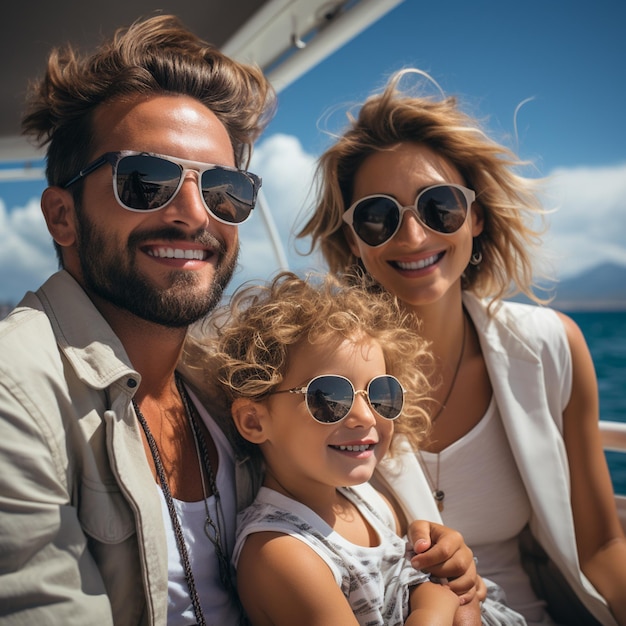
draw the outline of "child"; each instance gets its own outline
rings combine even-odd
[[[389,450],[395,430],[417,444],[430,426],[423,405],[428,388],[423,371],[430,358],[425,345],[389,296],[374,296],[353,288],[340,288],[329,278],[320,286],[284,272],[269,285],[240,291],[231,302],[230,317],[215,320],[218,336],[210,367],[224,386],[237,430],[255,453],[263,455],[266,479],[254,503],[240,515],[234,556],[240,597],[252,623],[261,624],[480,624],[478,600],[461,607],[458,598],[448,587],[429,581],[429,575],[411,568],[406,541],[398,537],[399,522],[389,504],[367,483],[379,461]]]

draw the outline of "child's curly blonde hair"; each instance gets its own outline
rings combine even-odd
[[[290,347],[303,341],[315,344],[326,342],[330,345],[345,338],[359,342],[365,336],[378,342],[382,349],[388,373],[397,377],[406,391],[403,414],[395,422],[395,435],[404,435],[415,447],[421,442],[430,426],[426,403],[430,387],[426,373],[433,363],[426,342],[417,332],[418,324],[413,314],[402,310],[393,297],[385,293],[366,292],[365,285],[348,287],[329,275],[316,281],[314,275],[303,279],[290,272],[281,272],[267,285],[245,286],[239,289],[232,298],[229,306],[217,311],[210,319],[208,333],[204,334],[205,372],[220,384],[228,406],[237,398],[245,397],[261,401],[280,385],[289,366]]]

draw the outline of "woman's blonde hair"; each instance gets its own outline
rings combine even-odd
[[[538,303],[542,301],[533,292],[533,252],[540,244],[539,236],[543,231],[543,224],[533,225],[534,220],[545,213],[537,196],[538,181],[517,174],[515,169],[529,164],[519,160],[511,150],[492,141],[473,118],[461,111],[454,97],[435,98],[414,96],[400,90],[399,82],[408,75],[428,76],[419,70],[405,69],[394,74],[382,93],[369,97],[361,107],[356,118],[349,115],[350,126],[319,159],[316,175],[319,189],[317,205],[313,214],[299,233],[298,237],[312,236],[311,251],[319,246],[331,272],[341,275],[360,262],[352,253],[345,236],[342,215],[353,201],[353,186],[355,175],[365,159],[372,154],[403,142],[412,142],[427,145],[457,168],[464,179],[465,185],[474,190],[484,218],[483,232],[474,240],[474,252],[480,252],[483,261],[478,265],[468,265],[462,279],[462,288],[474,291],[477,295],[496,299],[522,292]]]
[[[234,295],[229,306],[217,311],[206,323],[209,327],[202,329],[205,354],[204,371],[207,381],[219,381],[224,404],[228,406],[237,398],[244,397],[262,401],[281,384],[289,366],[290,348],[302,342],[332,346],[345,338],[358,343],[365,337],[376,340],[382,348],[388,373],[397,377],[406,391],[403,414],[395,423],[395,433],[405,435],[416,447],[426,434],[430,424],[426,404],[430,388],[426,374],[433,364],[425,341],[417,331],[417,321],[411,313],[403,311],[392,296],[386,293],[371,294],[361,287],[349,287],[330,276],[301,278],[290,272],[281,272],[267,285],[243,286]]]

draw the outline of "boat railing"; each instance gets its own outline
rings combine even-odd
[[[610,421],[602,420],[599,423],[603,446],[606,451],[611,451],[615,452],[626,453],[626,423]],[[615,498],[619,516],[623,527],[626,532],[626,495],[616,494]]]

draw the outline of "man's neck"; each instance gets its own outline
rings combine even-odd
[[[101,313],[121,342],[134,368],[141,374],[142,382],[137,394],[138,398],[149,395],[156,398],[168,393],[172,386],[174,373],[181,355],[187,332],[187,327],[177,328],[167,327],[144,320],[127,311],[116,307],[104,305],[98,307]]]

